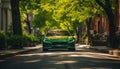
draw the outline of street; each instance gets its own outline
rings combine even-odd
[[[55,49],[44,52],[43,53],[42,48],[35,51],[27,52],[28,53],[19,54],[13,57],[8,58],[1,60],[0,61],[0,69],[120,69],[120,59],[114,56],[107,54],[96,52],[92,50],[88,49],[90,48],[80,46],[76,46],[76,51],[69,51],[65,49],[61,49],[57,50]]]
[[[120,69],[120,0],[0,0],[0,69]],[[66,49],[52,49],[54,48],[68,48]]]

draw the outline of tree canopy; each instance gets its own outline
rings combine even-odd
[[[99,8],[100,8],[96,3],[95,1],[81,0],[55,0],[57,1],[49,0],[40,0],[39,5],[38,3],[39,7],[40,8],[38,8],[34,11],[37,11],[38,14],[36,14],[34,20],[33,18],[33,23],[37,25],[33,25],[35,26],[38,25],[36,26],[40,25],[41,26],[38,26],[42,28],[46,26],[45,22],[49,22],[51,25],[52,28],[52,25],[56,25],[59,29],[61,27],[62,29],[73,30],[73,24],[77,19],[79,23],[84,23],[85,20],[90,17],[94,17],[95,14],[99,14],[97,13],[102,9],[98,10],[96,9]],[[39,22],[36,22],[37,21]]]
[[[86,25],[86,23],[87,25],[86,20],[92,18],[94,19],[95,18],[100,14],[106,16],[108,16],[108,18],[110,22],[110,38],[111,36],[110,40],[112,40],[113,33],[111,32],[115,32],[115,30],[111,28],[116,27],[111,25],[115,25],[115,23],[113,23],[114,15],[111,19],[111,15],[113,15],[113,11],[114,7],[113,6],[114,4],[113,0],[21,0],[20,3],[21,12],[26,13],[31,12],[29,11],[33,11],[34,15],[34,17],[32,23],[33,27],[40,28],[40,30],[41,32],[47,30],[45,29],[59,28],[64,29],[69,31],[73,31],[75,32],[78,28],[87,27]],[[92,22],[87,22],[90,23]]]

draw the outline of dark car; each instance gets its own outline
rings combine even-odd
[[[48,49],[59,48],[66,48],[70,50],[75,50],[75,41],[74,37],[70,35],[71,34],[67,32],[69,31],[59,30],[52,30],[48,32],[45,36],[43,40],[43,51],[47,51]]]

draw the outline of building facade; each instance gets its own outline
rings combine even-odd
[[[9,26],[11,22],[12,24],[12,17],[11,13],[10,0],[0,0],[0,30],[2,30],[6,32],[8,32]]]
[[[115,0],[116,7],[115,12],[115,23],[117,23],[116,26],[118,28],[116,28],[119,33],[120,31],[120,0]]]
[[[97,33],[102,34],[108,35],[109,33],[108,34],[109,30],[109,22],[108,18],[102,15],[99,15],[94,21],[93,28],[94,26],[93,31],[94,29]],[[115,8],[114,13],[116,26],[116,32],[120,32],[120,0],[115,0],[114,4],[115,2]]]

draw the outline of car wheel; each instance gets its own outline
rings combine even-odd
[[[75,51],[75,48],[69,48],[69,51]]]
[[[43,48],[43,51],[48,51],[48,49]]]

